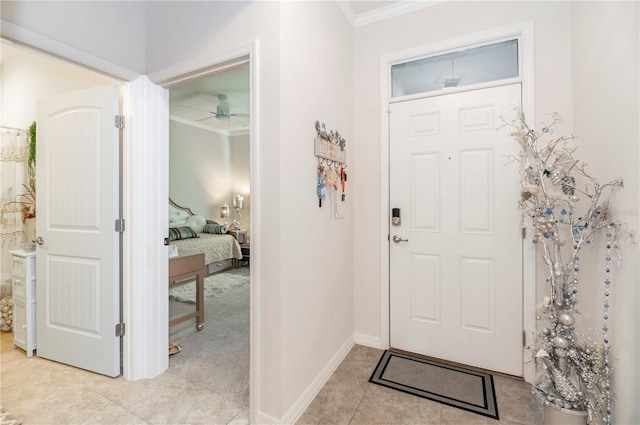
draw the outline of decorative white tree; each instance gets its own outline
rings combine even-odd
[[[624,185],[621,178],[602,185],[585,171],[585,165],[574,157],[577,148],[571,146],[574,138],[564,136],[554,137],[554,128],[560,121],[557,114],[551,114],[551,123],[538,132],[528,126],[522,111],[516,109],[517,119],[505,124],[514,128],[512,135],[521,147],[519,156],[512,159],[520,164],[521,184],[521,197],[519,204],[524,220],[533,226],[533,241],[541,251],[547,272],[548,296],[544,297],[541,314],[538,319],[547,321],[549,325],[538,332],[536,342],[530,348],[540,374],[532,390],[545,404],[561,408],[588,411],[589,424],[598,421],[610,425],[612,396],[610,386],[611,369],[609,362],[610,343],[608,330],[611,261],[619,261],[618,236],[624,233],[610,215],[609,200],[612,191]],[[576,305],[578,301],[580,250],[587,245],[592,245],[598,233],[606,234],[606,241],[602,341],[597,343],[576,331],[575,324]],[[591,285],[595,283],[592,279],[586,283]]]

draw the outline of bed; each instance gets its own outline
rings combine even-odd
[[[169,228],[170,238],[169,245],[176,246],[179,253],[187,252],[204,254],[207,275],[218,273],[232,268],[236,268],[239,260],[243,258],[240,245],[232,233],[228,233],[222,226],[192,212],[190,208],[181,206],[169,198]]]

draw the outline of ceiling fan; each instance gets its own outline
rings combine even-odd
[[[215,111],[192,107],[184,105],[178,105],[185,108],[206,112],[211,114],[216,118],[220,120],[229,120],[233,117],[239,117],[241,116],[248,117],[249,114],[236,114],[230,112],[230,106],[227,100],[228,96],[224,94],[218,94],[218,104]],[[201,121],[212,118],[209,116],[195,121]]]

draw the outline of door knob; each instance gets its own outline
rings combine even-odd
[[[398,235],[394,235],[392,238],[393,242],[398,243],[403,242],[407,242],[408,240],[409,239],[404,239],[402,238]]]
[[[39,236],[34,240],[36,241],[33,241],[39,245],[43,245],[44,243],[43,237]]]

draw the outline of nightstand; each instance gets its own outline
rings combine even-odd
[[[247,240],[247,235],[246,230],[232,230],[228,232],[228,233],[232,235],[237,240],[240,245],[244,244]]]
[[[239,262],[241,263],[246,261],[247,266],[249,266],[250,260],[250,245],[251,244],[247,243],[245,244],[241,244],[241,250],[243,257]]]

